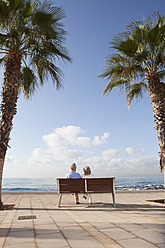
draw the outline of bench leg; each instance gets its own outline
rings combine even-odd
[[[61,192],[59,195],[58,202],[58,207],[60,207],[61,200],[62,196]]]
[[[113,202],[113,206],[116,207],[115,200],[115,195],[116,194],[112,193]]]
[[[89,203],[92,204],[92,197],[90,193],[89,192],[88,197]]]

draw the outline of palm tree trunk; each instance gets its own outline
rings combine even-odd
[[[1,159],[0,157],[0,193],[2,189],[2,179],[3,171],[4,163],[4,159]],[[3,209],[2,198],[1,197],[1,193],[0,195],[0,210]]]
[[[165,170],[165,105],[164,96],[163,83],[160,82],[160,79],[158,75],[156,74],[150,74],[147,79],[149,85],[148,89],[149,91],[152,104],[154,115],[156,125],[155,128],[157,131],[158,140],[161,152],[160,157],[160,168],[161,172],[164,168]]]
[[[3,209],[2,196],[1,197],[2,183],[3,171],[6,153],[8,145],[10,139],[10,135],[13,125],[12,121],[14,116],[17,112],[17,107],[18,93],[20,78],[21,61],[21,57],[19,53],[15,52],[12,52],[8,54],[8,58],[6,64],[6,71],[4,75],[4,81],[2,91],[1,115],[0,124],[0,209]]]

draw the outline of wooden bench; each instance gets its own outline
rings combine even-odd
[[[57,182],[58,202],[58,207],[60,207],[61,202],[62,194],[79,193],[112,193],[113,205],[115,207],[116,207],[115,200],[115,177],[111,177],[113,178],[91,178],[77,179],[57,178]]]

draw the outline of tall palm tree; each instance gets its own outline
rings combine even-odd
[[[165,83],[161,82],[165,74],[165,15],[161,16],[159,13],[155,13],[146,21],[133,21],[127,25],[125,31],[113,37],[110,43],[112,52],[107,58],[106,63],[107,65],[104,72],[99,77],[108,79],[108,84],[103,93],[104,94],[111,92],[116,87],[125,92],[127,97],[127,101],[129,108],[133,98],[137,99],[141,98],[144,92],[148,91],[150,95],[156,125],[155,128],[157,132],[160,149],[160,170],[165,169]]]
[[[0,64],[4,66],[4,81],[2,89],[1,115],[0,124],[0,209],[3,209],[3,205],[1,195],[3,170],[6,152],[9,145],[10,135],[13,124],[13,118],[16,114],[17,110],[17,102],[20,92],[24,92],[25,97],[29,98],[31,94],[35,92],[38,87],[43,85],[44,81],[50,78],[58,90],[62,85],[61,78],[62,72],[58,66],[58,60],[71,61],[71,59],[64,45],[64,42],[66,33],[60,20],[65,17],[64,12],[61,7],[55,7],[45,0],[42,4],[40,1],[24,0],[0,0]]]

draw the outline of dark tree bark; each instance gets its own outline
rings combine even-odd
[[[6,153],[8,145],[10,139],[10,135],[13,125],[13,117],[16,115],[17,111],[17,103],[19,91],[18,92],[20,80],[21,62],[21,55],[16,52],[10,52],[12,53],[8,54],[8,58],[6,64],[6,70],[4,76],[4,81],[2,91],[2,100],[1,107],[0,132],[0,209],[3,209],[2,196],[1,197],[3,171]]]
[[[153,74],[148,77],[148,85],[149,85],[148,89],[149,91],[152,104],[154,115],[156,125],[155,128],[157,131],[158,140],[161,152],[160,157],[160,170],[162,171],[165,166],[165,105],[164,96],[163,91],[164,93],[163,87],[163,83],[160,82],[160,79],[158,75],[157,74]]]

